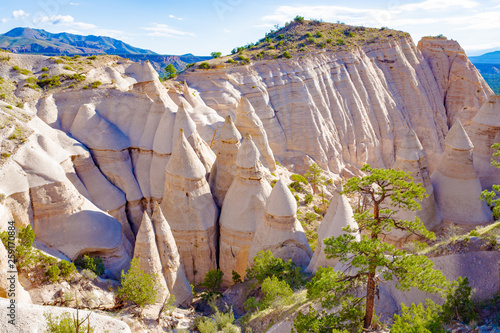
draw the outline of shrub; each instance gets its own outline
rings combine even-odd
[[[258,311],[260,304],[256,299],[255,297],[249,297],[243,304],[244,308],[246,312],[251,312]]]
[[[287,58],[285,59],[290,59],[291,57],[291,56],[288,51],[286,51],[283,53],[283,57]]]
[[[49,70],[47,67],[44,67],[40,70],[43,72],[45,72]]]
[[[77,309],[76,318],[68,312],[63,313],[61,316],[52,317],[52,314],[48,313],[45,313],[44,316],[47,322],[47,327],[44,333],[72,333],[79,332],[94,333],[94,328],[90,324],[90,318],[91,313],[84,318],[80,320],[78,311]],[[85,326],[85,321],[87,323]]]
[[[447,293],[445,302],[442,306],[442,317],[443,321],[448,322],[453,319],[457,319],[463,322],[468,323],[473,320],[477,320],[479,316],[471,299],[472,295],[472,291],[467,277],[464,278],[460,277],[455,281],[453,282]]]
[[[70,66],[66,65],[62,67],[64,68],[63,69],[71,71],[73,70]]]
[[[289,304],[292,296],[293,292],[287,282],[279,279],[275,276],[271,276],[266,278],[263,282],[261,287],[264,297],[260,303],[263,309],[279,304],[284,305]]]
[[[266,278],[274,276],[281,280],[285,281],[294,288],[303,285],[304,282],[300,272],[300,267],[296,266],[291,259],[287,262],[280,258],[275,258],[270,250],[266,251],[259,251],[254,259],[254,265],[247,269],[247,276],[249,279],[256,278],[261,284]]]
[[[318,32],[317,31],[315,35],[318,39],[319,38],[323,37],[323,34],[319,31]]]
[[[235,63],[236,61],[231,58],[230,57],[227,61],[227,63]]]
[[[444,333],[445,331],[442,327],[441,319],[439,315],[441,307],[437,305],[431,300],[427,298],[425,308],[421,303],[416,306],[413,302],[410,307],[408,307],[401,303],[401,315],[394,314],[394,323],[391,329],[390,333]]]
[[[48,279],[53,283],[57,282],[61,279],[59,278],[60,272],[60,270],[58,266],[59,265],[51,265],[47,271],[46,270],[46,275],[48,275]]]
[[[201,62],[203,63],[199,64],[198,68],[201,69],[210,69],[210,66],[208,62]]]
[[[210,270],[206,275],[203,281],[200,285],[206,289],[205,295],[204,293],[203,297],[205,301],[215,296],[219,296],[220,294],[220,290],[222,283],[224,274],[221,270],[217,269],[215,270]]]
[[[337,45],[346,45],[346,44],[345,40],[344,40],[340,38],[341,39],[337,39]]]
[[[241,283],[242,283],[241,275],[237,273],[237,272],[233,270],[232,273],[232,280],[234,284]]]
[[[91,281],[96,279],[97,277],[97,275],[92,271],[88,269],[83,269],[80,274],[86,279]]]
[[[308,38],[311,38],[312,36],[313,35],[309,32],[308,32],[304,35]]]
[[[333,40],[329,38],[329,39],[326,40],[327,43],[332,43],[333,41]]]
[[[46,78],[41,80],[38,80],[38,85],[42,88],[43,88],[50,87],[48,88],[60,86],[61,82],[60,80],[60,76],[56,75],[55,75],[50,78]]]
[[[304,176],[297,174],[292,174],[290,178],[291,178],[292,181],[303,183],[307,185],[308,183],[308,182]]]
[[[291,184],[290,182],[289,188],[293,188],[295,191],[299,192],[303,192],[304,190],[304,189],[300,182],[294,181]]]
[[[76,260],[75,261],[76,265],[83,269],[88,269],[95,273],[98,277],[104,273],[104,264],[101,258],[87,255],[82,256],[84,257],[80,257]]]
[[[270,45],[269,44],[268,49],[276,49],[276,47],[272,45]]]
[[[92,55],[90,56],[86,59],[93,60],[97,59],[97,56],[96,55]]]
[[[24,103],[20,102],[16,104],[16,107],[19,108],[23,109],[24,107]]]
[[[199,317],[195,322],[196,327],[200,333],[217,333],[217,324],[211,318],[207,317]]]
[[[60,274],[64,279],[68,279],[74,274],[77,272],[76,266],[72,263],[63,260],[59,262]]]
[[[309,194],[306,194],[304,198],[304,202],[307,206],[308,205],[313,201],[313,195]]]
[[[136,258],[132,259],[130,268],[127,273],[121,272],[121,286],[118,290],[118,296],[123,300],[132,302],[141,308],[140,314],[142,315],[142,311],[145,305],[152,304],[156,302],[159,288],[162,288],[156,283],[155,275],[151,275],[143,271],[140,267],[140,259]]]
[[[214,319],[218,329],[221,330],[225,328],[226,326],[231,325],[234,321],[235,320],[234,315],[232,308],[226,313],[222,312],[217,309],[216,310],[212,317]]]
[[[99,81],[95,81],[91,83],[90,87],[93,89],[95,89],[99,87],[99,86],[103,83]]]
[[[304,17],[298,15],[294,18],[294,22],[301,23],[305,22],[304,21]]]
[[[221,57],[222,53],[220,52],[211,52],[212,59],[213,57],[214,59],[217,58]]]

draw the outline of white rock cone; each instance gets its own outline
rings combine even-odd
[[[175,240],[170,227],[162,212],[159,204],[155,202],[152,218],[156,236],[156,241],[163,270],[163,275],[165,278],[171,294],[175,296],[176,304],[185,307],[191,303],[193,297],[191,287],[186,277],[180,261],[180,257]]]
[[[242,97],[237,107],[235,118],[235,125],[241,133],[249,133],[252,137],[261,155],[260,160],[265,167],[272,171],[276,170],[276,165],[273,153],[269,145],[268,138],[262,122],[255,112],[255,110],[249,101],[244,97]]]
[[[162,270],[162,265],[155,238],[155,232],[154,232],[151,220],[147,212],[144,212],[143,219],[136,238],[134,253],[134,258],[140,258],[140,266],[143,271],[149,274],[155,274],[156,278],[156,281],[160,287],[156,303],[163,303],[164,300],[169,297],[170,293]]]
[[[202,283],[204,277],[209,270],[216,268],[216,233],[215,229],[218,211],[215,203],[212,197],[208,183],[205,178],[206,170],[181,130],[166,168],[164,193],[161,208],[170,226],[176,242],[187,279],[194,284]]]
[[[175,143],[175,138],[178,134],[180,129],[184,129],[184,134],[194,150],[194,151],[203,165],[207,173],[209,173],[215,161],[216,157],[215,153],[211,149],[208,145],[201,137],[198,132],[196,128],[196,123],[192,120],[190,116],[182,103],[177,112],[175,120],[173,133]]]
[[[452,127],[448,133],[445,140],[445,148],[440,162],[437,168],[431,175],[431,181],[434,188],[435,197],[443,219],[444,224],[454,223],[466,229],[471,229],[478,225],[488,224],[492,219],[492,214],[485,202],[479,199],[482,189],[479,179],[474,169],[472,154],[473,145],[459,120]]]
[[[473,159],[475,170],[479,177],[483,189],[491,189],[493,185],[500,184],[500,169],[491,165],[492,154],[496,151],[490,147],[495,143],[500,142],[500,95],[491,95],[479,110],[473,119],[468,129],[469,136],[474,146]]]
[[[339,193],[342,191],[340,184],[334,193],[329,208],[318,229],[318,243],[310,263],[305,272],[316,273],[319,267],[334,267],[339,263],[338,259],[327,259],[325,251],[325,246],[323,242],[326,238],[337,237],[346,233],[346,232],[341,229],[349,225],[352,230],[357,230],[358,226],[354,218],[352,208],[346,196]],[[358,242],[360,239],[360,235],[356,231],[355,236]]]
[[[232,285],[232,270],[236,271],[242,278],[246,273],[249,247],[259,224],[263,219],[265,205],[272,189],[268,182],[263,179],[263,168],[259,159],[260,155],[249,134],[246,134],[238,153],[236,162],[238,173],[226,194],[220,218],[220,268],[224,274],[224,285]]]
[[[240,147],[241,134],[239,132],[232,121],[230,116],[227,116],[224,124],[219,132],[219,140],[216,147],[217,153],[217,157],[210,173],[209,182],[214,199],[218,206],[221,207],[227,192],[237,174],[236,161],[237,154]]]
[[[426,190],[425,194],[429,195],[420,202],[421,206],[420,210],[416,212],[399,210],[396,217],[405,220],[414,220],[416,216],[421,219],[423,223],[428,230],[433,230],[441,223],[442,219],[436,205],[433,187],[430,181],[430,177],[427,162],[427,158],[424,150],[414,130],[410,129],[398,148],[396,154],[396,161],[392,168],[399,170],[403,170],[411,173],[415,183],[421,183]],[[393,230],[387,237],[386,241],[390,241],[400,247],[407,241],[413,238],[410,234],[397,230]]]
[[[312,253],[302,226],[298,220],[296,215],[297,211],[297,203],[289,189],[281,178],[275,185],[266,203],[264,218],[258,227],[249,249],[248,256],[248,266],[253,265],[255,255],[260,251],[272,250],[273,256],[287,261],[291,259],[295,264],[304,268],[308,266],[312,257]]]

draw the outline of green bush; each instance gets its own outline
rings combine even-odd
[[[236,63],[236,61],[231,58],[230,57],[227,61],[227,63]]]
[[[305,35],[305,37],[309,38],[313,36],[310,32],[307,32]]]
[[[104,269],[104,264],[101,258],[87,255],[82,256],[84,257],[80,257],[75,260],[76,265],[80,268],[83,269],[88,269],[95,273],[98,277],[104,273],[105,267]]]
[[[323,37],[323,34],[319,31],[318,32],[317,31],[315,35],[318,39],[319,38]]]
[[[394,314],[394,323],[390,331],[392,333],[442,333],[446,332],[442,327],[442,323],[439,314],[441,310],[441,307],[437,305],[431,300],[427,299],[425,307],[421,304],[415,305],[413,302],[410,307],[407,307],[403,304],[401,304],[401,315]]]
[[[220,52],[211,52],[212,59],[213,57],[214,59],[217,58],[221,57],[222,53]]]
[[[302,183],[300,183],[296,181],[293,182],[289,184],[289,188],[292,189],[292,188],[297,192],[304,192],[305,190],[301,184]]]
[[[260,303],[262,309],[264,309],[272,306],[274,307],[279,304],[280,305],[286,305],[290,304],[291,299],[293,295],[293,291],[287,283],[287,282],[279,279],[275,276],[271,276],[266,278],[263,282],[261,287],[261,291],[263,292],[264,296]]]
[[[304,201],[306,205],[309,205],[313,200],[313,195],[312,195],[308,193],[309,194],[305,194]]]
[[[308,313],[309,314],[303,314],[299,311],[297,316],[294,321],[294,327],[297,333],[349,333],[349,331],[345,329],[337,329],[340,325],[338,317],[324,313],[318,313],[314,308],[310,307]],[[354,330],[351,332],[358,332],[358,330]]]
[[[196,327],[200,333],[217,333],[217,325],[214,320],[208,317],[199,317],[195,322]]]
[[[223,277],[224,273],[221,270],[218,269],[214,270],[210,270],[205,276],[201,286],[206,289],[204,294],[203,299],[207,301],[213,297],[216,297],[220,295],[220,289],[223,281]]]
[[[90,87],[93,89],[95,89],[99,87],[99,86],[103,83],[99,81],[95,81],[91,83]]]
[[[449,323],[453,319],[458,319],[465,323],[469,323],[470,321],[477,320],[479,317],[478,313],[471,299],[472,297],[472,289],[469,284],[468,277],[464,278],[460,277],[455,281],[453,282],[447,293],[445,302],[442,306],[442,320]]]
[[[77,270],[75,264],[73,263],[68,262],[64,260],[63,260],[59,262],[60,275],[65,279],[67,280],[72,277],[71,276],[77,272]]]
[[[203,63],[199,64],[198,68],[201,69],[210,69],[210,66],[208,62],[201,62]]]
[[[304,17],[298,15],[294,18],[294,22],[301,23],[305,22],[304,21]]]
[[[237,272],[233,270],[232,273],[232,280],[234,284],[241,283],[242,283],[241,275],[237,273]]]
[[[308,182],[304,176],[297,174],[292,174],[290,178],[292,179],[290,180],[297,182],[302,183],[306,185],[308,184]]]
[[[338,39],[337,40],[337,45],[346,45],[346,43],[344,39],[340,38]]]
[[[59,282],[60,278],[59,276],[60,274],[60,270],[58,266],[59,265],[54,264],[53,266],[52,264],[46,272],[46,276],[47,274],[48,276],[49,281],[53,283],[58,282]]]
[[[246,312],[251,312],[258,311],[259,309],[260,304],[256,299],[255,297],[249,297],[244,303],[243,305]]]
[[[44,67],[40,70],[43,72],[45,72],[49,70],[47,67]]]
[[[50,88],[60,86],[61,82],[60,77],[61,76],[55,75],[50,78],[46,78],[41,80],[38,80],[38,85],[42,88],[46,88],[46,87]]]
[[[93,60],[97,59],[97,56],[96,55],[92,55],[90,56],[86,59]]]
[[[234,320],[235,320],[232,308],[226,313],[220,311],[216,306],[212,305],[214,313],[211,317],[198,317],[195,321],[195,325],[199,332],[202,333],[233,332],[239,332],[236,326],[233,325]]]
[[[27,75],[31,74],[31,71],[30,71],[26,69],[21,69],[21,68],[17,66],[13,66],[12,69],[13,70],[23,75],[24,75],[28,76]]]
[[[254,259],[254,265],[247,269],[247,278],[249,279],[256,278],[261,284],[266,278],[274,276],[279,279],[288,282],[286,283],[294,288],[296,288],[304,284],[304,281],[300,272],[300,267],[296,266],[291,259],[287,262],[280,258],[275,258],[270,250],[266,251],[259,251]]]
[[[44,314],[47,324],[46,328],[45,333],[73,333],[77,332],[94,333],[94,328],[90,324],[90,314],[82,319],[78,319],[78,309],[77,311],[77,317],[72,316],[69,312],[65,312],[60,316],[52,317],[52,314],[48,313]],[[87,323],[85,326],[85,321]]]
[[[290,59],[291,57],[291,56],[288,51],[286,51],[283,53],[283,57],[287,58],[285,59]]]
[[[132,259],[130,268],[127,273],[121,272],[121,286],[118,290],[118,297],[125,301],[129,301],[135,304],[141,308],[141,314],[145,305],[155,304],[158,292],[161,287],[157,284],[155,275],[151,275],[143,271],[140,267],[140,259],[137,258]]]

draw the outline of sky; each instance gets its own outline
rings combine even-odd
[[[500,0],[371,0],[346,1],[300,0],[175,0],[120,0],[0,0],[0,33],[4,33],[16,27],[28,27],[42,29],[52,32],[68,32],[77,34],[108,36],[119,39],[136,47],[148,49],[161,54],[183,54],[208,55],[215,50],[227,55],[233,48],[257,41],[270,31],[299,15],[309,19],[321,19],[326,22],[341,22],[369,27],[388,27],[409,32],[416,44],[424,36],[442,34],[450,39],[457,40],[469,55],[476,55],[495,50],[500,50]]]

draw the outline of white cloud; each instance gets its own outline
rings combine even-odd
[[[430,11],[441,10],[455,7],[457,8],[470,9],[478,6],[479,5],[476,1],[468,0],[426,0],[426,1],[410,4],[403,5],[396,7],[398,10],[405,11],[412,11],[423,10]]]
[[[24,10],[16,10],[14,11],[13,11],[12,15],[14,19],[26,18],[30,16],[30,14],[25,12]]]
[[[68,4],[74,6],[79,6],[80,4],[79,3],[71,2]]]
[[[34,23],[42,23],[54,25],[62,25],[79,29],[83,29],[88,30],[97,28],[97,26],[93,24],[75,21],[71,15],[53,15],[51,16],[39,16],[34,19]]]
[[[172,16],[170,13],[169,18],[175,19],[180,21],[184,19],[181,17],[177,17],[173,15]]]
[[[273,14],[264,16],[261,20],[283,23],[289,21],[299,14],[307,19],[314,18],[320,18],[326,21],[341,21],[347,18],[355,19],[360,21],[365,20],[378,11],[374,9],[361,9],[338,6],[279,6]],[[317,16],[319,12],[320,17]]]
[[[190,32],[182,31],[178,29],[169,26],[165,24],[159,24],[155,23],[148,27],[142,27],[141,29],[148,31],[147,35],[153,37],[178,37],[176,38],[194,37],[195,35],[196,34]]]
[[[492,12],[488,11],[488,12],[479,13],[471,15],[466,16],[456,17],[449,18],[445,20],[448,24],[459,26],[455,28],[458,30],[483,30],[500,29],[500,21],[499,19],[500,15],[500,11]]]
[[[2,18],[1,21],[4,25],[6,23],[10,20],[7,18]]]

